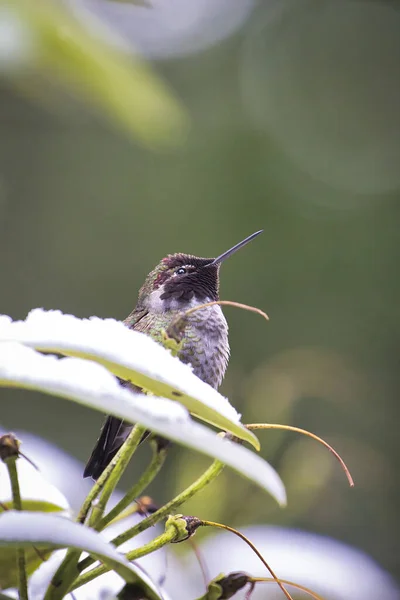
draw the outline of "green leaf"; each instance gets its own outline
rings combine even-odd
[[[216,458],[265,489],[281,504],[285,504],[286,496],[283,484],[275,470],[258,455],[236,443],[221,438],[207,428],[192,420],[185,409],[179,404],[166,399],[135,393],[121,387],[113,376],[101,366],[93,362],[75,358],[65,358],[59,359],[53,356],[45,356],[25,346],[15,343],[0,343],[0,385],[24,387],[29,389],[42,390],[117,416],[131,422],[137,422],[169,439]]]
[[[101,364],[114,374],[133,383],[155,395],[178,401],[199,418],[248,442],[258,450],[260,446],[257,437],[240,423],[240,416],[224,397],[211,387],[196,377],[190,368],[145,334],[130,330],[120,322],[110,319],[105,320],[94,317],[90,319],[79,319],[71,315],[64,315],[59,311],[45,311],[37,309],[30,312],[25,322],[12,323],[8,317],[3,317],[0,321],[0,341],[17,341],[41,351],[51,352],[93,360]]]
[[[17,588],[19,579],[18,575],[16,549],[0,547],[0,589]],[[44,550],[46,549],[37,550],[32,546],[26,548],[25,554],[25,558],[27,574],[30,575],[43,563],[43,561],[48,559],[51,554],[52,550]]]
[[[135,136],[147,145],[174,144],[181,142],[186,135],[188,120],[183,108],[161,80],[139,56],[129,56],[115,49],[116,33],[108,30],[106,24],[99,21],[89,13],[85,13],[86,21],[79,21],[59,2],[33,2],[29,0],[15,0],[11,3],[0,0],[0,6],[5,3],[9,19],[14,19],[16,28],[22,32],[17,67],[13,69],[12,58],[7,74],[28,96],[40,97],[45,81],[61,83],[69,93],[76,93],[91,106],[101,110],[120,126],[123,131]],[[35,81],[41,81],[41,88],[35,87]]]
[[[16,463],[20,488],[22,509],[26,511],[55,512],[62,512],[67,515],[69,509],[68,502],[58,489],[47,481],[37,469],[25,459],[21,457]],[[6,589],[10,587],[18,587],[18,574],[15,550],[0,548],[0,588]],[[12,493],[6,464],[0,461],[0,515],[7,512],[13,508]],[[43,561],[48,559],[52,551],[39,551],[32,546],[26,549],[25,558],[28,575],[32,574],[40,565]]]
[[[23,510],[46,512],[50,512],[69,511],[69,506],[68,502],[59,490],[45,479],[39,470],[38,470],[24,458],[21,457],[16,464],[20,486]],[[13,508],[11,488],[6,465],[0,461],[0,515],[4,507],[9,509]]]
[[[47,513],[58,512],[64,511],[59,506],[51,502],[44,500],[29,500],[22,499],[22,510],[29,511],[35,511]],[[5,509],[13,509],[12,501],[7,501],[1,503]],[[0,505],[0,515],[4,510]]]
[[[10,511],[0,515],[0,547],[13,548],[21,547],[28,548],[33,545],[38,548],[42,547],[65,548],[74,548],[85,551],[118,573],[125,581],[135,583],[139,580],[144,588],[154,594],[156,590],[150,579],[136,567],[132,564],[99,534],[91,529],[62,517],[34,512],[22,512]]]

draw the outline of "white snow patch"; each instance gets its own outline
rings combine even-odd
[[[0,316],[0,341],[16,341],[37,349],[70,352],[74,351],[100,357],[108,361],[138,372],[149,378],[194,398],[234,422],[240,422],[240,416],[228,400],[213,388],[196,377],[189,366],[184,364],[177,358],[147,335],[129,329],[124,324],[113,319],[101,319],[95,316],[88,319],[80,319],[72,315],[64,314],[58,310],[33,309],[28,315],[25,321],[12,321],[6,316]]]
[[[53,485],[46,480],[40,472],[23,457],[16,461],[16,463],[22,501],[29,501],[40,504],[51,504],[57,506],[61,511],[69,511],[69,506],[68,502],[61,492]],[[12,494],[9,476],[7,467],[5,463],[0,460],[0,501],[4,503],[12,503]]]
[[[265,489],[283,505],[286,501],[285,489],[282,482],[275,470],[265,461],[254,453],[239,445],[216,435],[206,427],[191,420],[186,409],[174,401],[132,392],[121,387],[113,376],[103,367],[90,361],[76,358],[58,358],[41,354],[32,349],[13,342],[7,343],[0,343],[0,382],[12,384],[19,383],[21,387],[27,387],[64,397],[106,413],[110,413],[131,422],[138,422],[155,432],[167,438],[220,460]]]
[[[18,382],[30,388],[38,389],[59,395],[74,397],[78,394],[85,397],[83,404],[123,417],[126,409],[139,411],[131,414],[130,420],[137,421],[139,417],[144,417],[146,421],[152,417],[157,421],[185,421],[189,419],[189,413],[183,406],[176,402],[168,399],[149,396],[122,388],[115,377],[104,367],[92,361],[76,358],[59,358],[52,355],[44,355],[30,348],[14,342],[0,344],[0,379],[12,382]]]

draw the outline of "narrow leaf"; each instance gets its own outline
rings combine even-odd
[[[26,69],[9,69],[8,76],[29,96],[40,98],[40,88],[34,86],[35,80],[62,83],[68,92],[76,93],[92,107],[99,108],[125,132],[133,135],[149,146],[181,143],[186,135],[188,124],[187,114],[167,86],[139,56],[128,57],[123,50],[123,41],[118,35],[88,12],[83,13],[80,19],[75,18],[72,12],[58,2],[32,2],[28,0],[15,0],[6,2],[9,20],[15,21],[17,29],[24,32],[18,65]],[[31,72],[37,73],[37,77],[29,78]]]

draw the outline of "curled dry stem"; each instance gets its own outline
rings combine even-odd
[[[242,539],[253,551],[258,557],[267,569],[271,575],[273,579],[277,584],[285,595],[288,600],[293,600],[292,596],[289,593],[274,572],[255,545],[243,534],[237,530],[233,528],[226,525],[210,521],[202,520],[202,526],[211,526],[221,528],[233,533]]]
[[[289,585],[300,591],[304,592],[309,595],[316,600],[323,600],[323,598],[308,588],[300,584],[288,580],[280,579],[279,580],[282,584]],[[251,577],[247,580],[251,583],[265,582],[266,583],[276,583],[275,579],[271,578]]]
[[[184,312],[184,316],[187,316],[198,310],[215,305],[226,305],[231,306],[242,309],[247,311],[256,313],[262,316],[265,320],[269,321],[269,317],[265,312],[260,309],[256,307],[240,303],[233,301],[229,301],[219,300],[217,301],[213,301],[202,304],[196,306],[191,308]]]
[[[205,562],[201,551],[196,543],[191,536],[188,541],[190,545],[191,545],[197,561],[199,565],[203,580],[206,587],[209,580],[210,579],[206,563]]]
[[[324,440],[316,435],[306,430],[296,427],[288,425],[274,424],[263,424],[249,424],[245,426],[250,430],[265,429],[275,429],[286,430],[295,432],[300,433],[309,437],[315,440],[327,448],[334,456],[339,462],[348,480],[350,487],[354,487],[354,481],[348,468],[344,461],[335,449]]]

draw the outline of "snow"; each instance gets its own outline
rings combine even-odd
[[[275,470],[265,461],[256,454],[237,444],[222,438],[206,427],[193,421],[186,409],[176,402],[166,399],[132,392],[120,386],[115,378],[102,366],[87,360],[76,358],[59,358],[42,354],[30,348],[14,342],[2,342],[0,346],[0,385],[16,385],[42,391],[69,399],[106,413],[110,413],[131,422],[138,422],[162,436],[220,460],[265,489],[283,505],[286,501],[285,489],[282,482]]]
[[[56,506],[61,511],[69,511],[69,506],[68,502],[61,492],[53,485],[46,480],[40,472],[23,457],[16,461],[16,462],[21,495],[23,502],[29,502],[34,504],[41,510],[45,510],[53,505],[52,511]],[[5,503],[12,503],[12,495],[8,470],[6,464],[0,461],[0,502]]]
[[[29,511],[9,511],[0,515],[0,546],[12,546],[49,545],[57,547],[71,547],[86,550],[91,554],[102,558],[106,557],[112,561],[110,565],[118,571],[116,565],[121,565],[125,568],[121,575],[134,574],[157,594],[156,588],[150,578],[144,573],[142,569],[130,562],[112,545],[106,542],[101,534],[87,527],[56,515]]]
[[[196,377],[189,366],[184,364],[167,350],[146,335],[129,329],[124,324],[113,319],[101,319],[97,317],[82,319],[53,310],[34,309],[28,315],[25,321],[12,321],[8,316],[0,315],[0,342],[15,341],[39,350],[83,357],[105,363],[108,368],[119,374],[122,368],[127,378],[158,395],[167,397],[173,400],[177,398],[192,412],[204,420],[211,422],[220,427],[229,430],[258,447],[257,438],[240,424],[240,416],[231,404],[216,390]],[[94,375],[99,378],[99,387],[103,385],[105,375],[94,369]]]

